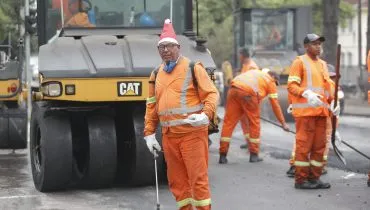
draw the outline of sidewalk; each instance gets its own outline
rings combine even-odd
[[[360,99],[354,98],[346,98],[345,103],[344,112],[341,114],[346,115],[357,116],[370,117],[370,106],[367,102]]]

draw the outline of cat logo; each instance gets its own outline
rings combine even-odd
[[[118,92],[118,96],[141,96],[142,94],[142,82],[139,82],[133,81],[131,82],[118,82],[117,85]]]

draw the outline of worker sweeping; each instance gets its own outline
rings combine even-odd
[[[250,162],[258,162],[263,160],[259,157],[260,139],[260,103],[264,97],[268,96],[270,100],[273,110],[278,120],[282,125],[284,129],[288,131],[289,127],[286,123],[279,104],[278,99],[276,84],[278,82],[276,73],[269,71],[268,73],[258,70],[251,70],[243,73],[233,79],[231,85],[227,99],[225,116],[221,136],[219,152],[220,156],[219,161],[220,164],[225,164],[228,162],[227,155],[231,139],[232,133],[237,123],[242,115],[246,116],[248,119],[250,132],[249,141]]]
[[[168,18],[165,22],[158,44],[158,50],[163,62],[160,66],[157,72],[153,72],[150,78],[149,97],[147,100],[145,120],[144,138],[150,151],[153,153],[154,149],[161,150],[160,145],[155,136],[155,131],[159,122],[162,128],[162,139],[164,154],[167,166],[167,174],[170,189],[176,199],[178,209],[185,210],[193,209],[192,205],[199,210],[207,210],[211,209],[211,201],[208,177],[208,127],[210,119],[212,119],[215,112],[219,96],[216,88],[210,79],[202,64],[198,62],[192,65],[190,60],[180,54],[180,46],[177,40],[171,21]],[[200,81],[197,86],[193,86],[192,71],[194,71],[195,80]]]
[[[327,117],[326,124],[326,143],[324,152],[323,157],[323,164],[322,175],[327,174],[327,170],[326,168],[327,164],[330,145],[332,132],[332,122],[331,118],[332,118],[331,114],[329,112],[329,116]],[[335,82],[334,82],[336,77],[335,68],[330,64],[328,64],[328,71],[330,79],[328,82],[329,82],[331,91],[331,94],[334,94],[335,88]],[[286,173],[288,177],[294,177],[295,175],[295,167],[294,163],[295,159],[295,154],[296,144],[294,144],[291,157],[289,161],[290,165],[289,169]],[[339,130],[336,130],[335,135],[336,140],[341,143],[341,137],[338,131]],[[292,112],[292,105],[290,105],[287,110],[288,114]],[[337,119],[337,123],[338,125],[338,121]]]
[[[293,62],[290,69],[290,73],[288,79],[288,91],[291,95],[292,107],[292,113],[295,119],[297,133],[296,138],[295,159],[294,164],[296,169],[295,174],[295,188],[300,189],[311,189],[330,188],[330,184],[322,182],[320,179],[322,173],[324,152],[326,147],[326,135],[327,119],[329,115],[329,109],[335,116],[339,115],[339,106],[334,107],[333,95],[331,91],[326,62],[319,58],[321,51],[321,44],[326,39],[315,34],[307,34],[303,40],[306,54],[297,57]]]

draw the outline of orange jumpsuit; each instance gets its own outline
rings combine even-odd
[[[193,209],[192,205],[198,209],[205,210],[211,209],[211,202],[208,178],[208,125],[203,125],[195,127],[182,121],[190,114],[204,112],[211,120],[215,112],[217,101],[219,96],[217,90],[203,67],[200,63],[196,63],[194,71],[197,81],[203,81],[198,83],[198,89],[193,86],[192,74],[189,68],[189,60],[182,56],[171,73],[166,73],[163,69],[163,64],[160,66],[156,80],[153,72],[150,78],[151,84],[149,88],[149,96],[146,107],[144,136],[154,134],[159,122],[161,124],[163,137],[162,140],[164,154],[167,166],[167,174],[169,183],[169,187],[176,199],[178,208],[182,210],[188,210]]]
[[[298,57],[292,64],[288,80],[288,91],[291,95],[292,105],[292,113],[295,119],[297,132],[296,135],[296,140],[295,159],[294,164],[296,168],[295,178],[295,182],[300,184],[307,180],[316,180],[320,178],[322,172],[324,151],[326,146],[326,135],[327,119],[329,115],[328,104],[332,100],[333,96],[330,90],[329,76],[327,69],[327,65],[323,60],[319,59],[313,60],[306,54]],[[315,107],[311,106],[308,102],[307,99],[302,96],[303,92],[308,89],[322,96],[323,105]]]
[[[95,27],[94,25],[90,23],[87,13],[83,12],[78,12],[69,19],[65,25],[67,27]]]
[[[247,116],[243,116],[240,120],[241,126],[245,140],[248,142],[249,136],[249,125]],[[250,70],[257,69],[259,69],[258,65],[250,58],[248,63],[247,64],[243,64],[241,71],[241,73],[244,73]]]
[[[368,76],[368,83],[370,83],[370,50],[368,53],[367,60]],[[370,105],[370,90],[368,90],[368,102]],[[368,182],[370,182],[370,170],[368,173]]]
[[[257,154],[259,153],[260,139],[260,103],[264,97],[269,96],[272,107],[275,114],[280,123],[286,123],[277,98],[278,96],[275,81],[270,75],[259,70],[251,70],[241,74],[233,79],[227,99],[225,116],[221,136],[219,153],[223,155],[227,155],[232,134],[233,131],[237,123],[242,115],[246,116],[248,120],[250,128],[249,141],[249,149],[250,153]]]

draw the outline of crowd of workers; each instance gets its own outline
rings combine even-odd
[[[198,209],[211,209],[211,202],[208,178],[208,124],[216,115],[217,102],[219,95],[215,87],[201,63],[194,63],[180,54],[180,48],[171,21],[166,19],[158,45],[158,50],[163,62],[152,74],[150,78],[150,86],[145,119],[144,138],[150,151],[155,155],[162,149],[154,134],[159,123],[162,129],[162,145],[167,165],[169,186],[176,199],[178,208],[183,210],[190,209],[194,206]],[[330,188],[330,184],[321,181],[320,177],[326,164],[331,136],[331,117],[339,116],[340,106],[334,107],[334,79],[336,75],[332,67],[320,58],[321,50],[321,45],[325,38],[314,34],[307,34],[304,39],[305,54],[297,57],[291,65],[288,79],[289,107],[287,112],[292,114],[295,120],[296,130],[296,138],[290,162],[291,166],[287,174],[295,178],[294,186],[298,189],[323,189]],[[279,82],[278,75],[272,71],[259,68],[255,62],[250,58],[248,50],[242,49],[240,53],[241,69],[234,78],[231,63],[224,61],[223,66],[225,75],[227,94],[224,122],[222,127],[219,151],[219,164],[228,164],[227,155],[233,130],[240,120],[247,145],[241,147],[249,149],[250,157],[249,161],[253,163],[264,161],[259,157],[260,137],[260,103],[264,98],[268,97],[276,117],[285,131],[289,131],[289,127],[285,121],[284,116],[278,101],[277,86]],[[194,84],[194,79],[201,82]],[[338,132],[335,138],[340,139]]]

